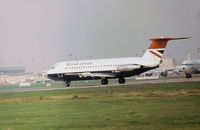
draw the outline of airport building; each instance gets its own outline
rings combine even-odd
[[[25,67],[0,67],[0,74],[3,75],[20,75],[25,73]]]

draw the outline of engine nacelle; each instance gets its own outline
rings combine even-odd
[[[122,66],[117,66],[117,71],[133,71],[133,70],[141,68],[141,66],[139,65],[120,65]]]

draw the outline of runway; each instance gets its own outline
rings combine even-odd
[[[187,82],[195,82],[200,81],[200,77],[194,77],[190,79],[182,78],[173,78],[167,79],[166,77],[166,79],[150,80],[139,80],[131,82],[127,82],[126,84],[117,84],[117,83],[105,85],[95,86],[97,85],[91,86],[79,86],[63,87],[65,86],[59,87],[50,87],[34,88],[25,88],[9,89],[1,89],[0,92],[1,93],[19,92],[24,92],[37,91],[54,90],[59,90],[70,89],[87,88],[91,88],[104,87],[121,86],[129,85],[146,84],[151,84],[166,83],[170,83]]]

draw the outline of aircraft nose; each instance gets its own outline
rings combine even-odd
[[[187,66],[183,65],[182,64],[182,69],[185,70],[188,68]]]
[[[53,78],[51,74],[47,74],[46,77],[46,78],[50,79],[54,79]]]
[[[45,78],[48,78],[47,73],[44,74]]]
[[[48,70],[45,77],[49,78],[50,80],[51,78],[51,70]]]
[[[57,80],[58,79],[58,75],[54,73],[54,71],[50,69],[49,72],[48,70],[46,74],[47,78],[54,80]]]
[[[190,66],[183,65],[182,68],[183,72],[186,73],[191,73],[192,71],[192,67]]]

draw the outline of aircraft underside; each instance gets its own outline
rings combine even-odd
[[[130,77],[136,75],[138,75],[149,70],[153,69],[155,68],[142,68],[144,69],[133,70],[135,71],[123,72],[115,72],[109,71],[93,72],[89,72],[92,74],[97,74],[97,73],[105,75],[111,75],[107,77],[91,76],[82,76],[78,75],[82,72],[75,72],[77,73],[72,75],[65,73],[53,74],[49,74],[48,77],[54,80],[60,81],[64,81],[66,84],[66,86],[70,86],[70,82],[72,81],[87,80],[97,80],[101,79],[101,84],[104,85],[108,84],[108,79],[112,79],[119,78],[118,82],[121,84],[124,84],[126,82],[124,78],[126,77]]]

